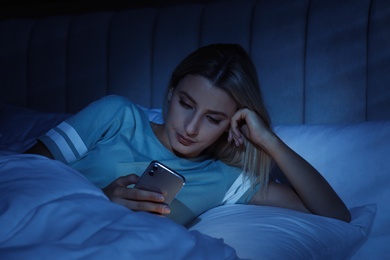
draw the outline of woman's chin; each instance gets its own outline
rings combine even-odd
[[[182,149],[178,148],[178,149],[173,148],[172,150],[175,155],[182,158],[193,158],[198,156],[200,154],[197,152],[193,151],[189,151],[189,149]]]

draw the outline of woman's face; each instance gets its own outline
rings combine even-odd
[[[196,157],[205,149],[217,140],[225,131],[229,129],[231,118],[237,110],[237,105],[234,99],[223,90],[215,87],[204,77],[196,75],[187,75],[182,79],[174,90],[168,95],[169,105],[165,125],[161,140],[165,146],[176,154],[181,157]]]

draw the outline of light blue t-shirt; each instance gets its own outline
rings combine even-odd
[[[161,144],[155,135],[151,127],[148,116],[144,111],[124,97],[114,96],[106,96],[90,105],[78,113],[45,134],[40,139],[48,148],[56,159],[60,160],[77,170],[97,186],[103,188],[119,177],[133,173],[141,175],[152,160],[157,160],[181,174],[186,178],[186,184],[170,205],[171,211],[168,217],[183,225],[187,224],[201,213],[213,207],[221,205],[228,190],[241,174],[241,169],[229,166],[218,160],[203,157],[188,159],[178,157]],[[249,199],[247,191],[241,191],[240,197],[235,203],[243,203]],[[235,187],[231,193],[235,193],[239,189]]]

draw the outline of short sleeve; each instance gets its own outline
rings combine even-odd
[[[252,186],[250,179],[242,172],[242,169],[235,167],[224,165],[223,170],[225,172],[231,172],[230,176],[234,176],[234,178],[226,193],[223,199],[222,204],[247,204],[253,196],[259,189],[260,185],[256,185]]]
[[[108,139],[119,131],[121,125],[124,120],[131,120],[132,116],[131,102],[123,97],[111,95],[94,102],[76,114],[72,116],[39,138],[48,148],[56,159],[68,164],[73,162],[81,157],[96,146],[97,143]]]

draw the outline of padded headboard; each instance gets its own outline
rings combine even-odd
[[[256,65],[265,101],[274,124],[326,124],[359,122],[374,120],[390,119],[390,0],[238,0],[234,1],[219,1],[207,3],[174,5],[161,8],[141,8],[110,12],[101,12],[47,17],[42,19],[15,19],[0,21],[0,102],[37,109],[42,111],[74,113],[89,103],[107,94],[118,94],[126,96],[135,102],[146,107],[158,108],[162,105],[163,94],[172,70],[181,59],[199,46],[219,42],[239,43],[249,52]]]

